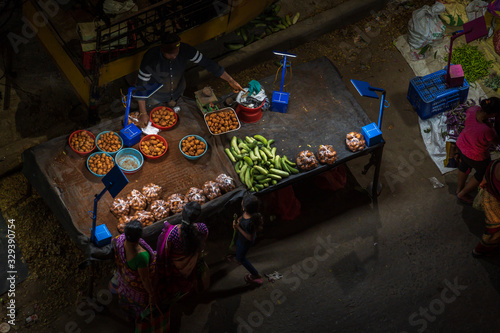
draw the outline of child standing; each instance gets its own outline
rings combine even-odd
[[[256,237],[256,233],[262,229],[263,223],[263,218],[259,211],[259,199],[252,194],[246,194],[242,201],[243,214],[237,221],[233,222],[233,228],[238,231],[238,234],[236,244],[236,260],[240,262],[249,272],[245,277],[245,281],[248,283],[254,283],[260,285],[263,283],[262,277],[246,257],[246,255],[250,247],[254,244]]]

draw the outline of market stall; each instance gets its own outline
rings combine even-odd
[[[257,193],[267,193],[320,173],[358,157],[371,154],[370,165],[375,165],[372,199],[376,202],[376,191],[384,142],[357,152],[350,152],[346,146],[346,134],[352,131],[360,132],[360,128],[372,122],[342,81],[340,75],[333,64],[326,58],[320,58],[314,61],[295,66],[293,70],[293,79],[285,89],[291,93],[287,113],[265,111],[260,120],[254,123],[243,123],[238,131],[220,135],[211,135],[201,112],[191,112],[181,109],[177,123],[172,129],[158,133],[168,142],[168,149],[165,155],[158,159],[146,159],[138,172],[127,176],[129,183],[118,197],[124,197],[133,190],[141,190],[144,186],[152,183],[162,187],[162,198],[175,193],[184,194],[192,187],[201,188],[206,181],[214,180],[221,172],[235,179],[235,189],[203,204],[203,214],[207,215],[223,208],[231,199],[241,197],[247,189],[241,182],[224,150],[233,136],[244,137],[259,134],[269,139],[274,139],[277,154],[288,156],[293,161],[299,152],[307,149],[316,154],[321,144],[333,145],[338,155],[335,164],[325,165],[319,164],[316,168],[291,175]],[[91,174],[86,165],[86,159],[74,153],[68,145],[68,137],[64,135],[25,151],[23,155],[24,162],[23,173],[43,197],[71,236],[85,249],[88,244],[91,222],[88,212],[92,207],[94,196],[102,190],[103,186],[99,178]],[[208,151],[198,160],[187,160],[179,150],[179,142],[184,136],[198,134],[208,142]],[[105,223],[113,236],[117,235],[118,219],[109,211],[113,198],[106,194],[99,203],[98,223]],[[96,135],[106,130],[120,131],[123,119],[117,118],[87,129]],[[164,225],[161,220],[146,226],[144,236],[148,242],[153,243]],[[274,76],[259,80],[268,94],[273,90]],[[175,224],[180,221],[180,213],[167,218]]]

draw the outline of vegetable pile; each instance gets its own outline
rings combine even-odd
[[[110,152],[114,152],[119,151],[122,145],[122,141],[121,137],[112,131],[111,131],[101,135],[97,141],[97,145],[98,147],[101,151]]]
[[[166,152],[167,148],[166,146],[166,142],[162,137],[153,135],[148,138],[146,136],[144,140],[141,140],[140,146],[141,152],[145,155],[152,157],[158,157],[162,155]]]
[[[70,144],[73,149],[79,152],[86,153],[84,152],[89,152],[93,150],[95,146],[94,138],[92,138],[90,134],[86,131],[82,131],[80,132],[75,134],[71,137]]]
[[[299,152],[296,159],[297,165],[301,170],[308,171],[313,169],[317,167],[318,165],[318,161],[315,156],[314,153],[308,150],[304,150],[304,151]]]
[[[484,80],[484,84],[488,87],[494,90],[498,90],[496,89],[500,88],[500,76],[495,74],[496,75],[492,75]]]
[[[451,63],[454,64],[461,64],[464,74],[466,80],[470,83],[474,82],[479,79],[483,78],[489,75],[489,70],[493,65],[493,61],[486,60],[484,54],[480,51],[479,51],[477,46],[472,46],[468,44],[464,44],[464,45],[453,49]],[[447,62],[448,60],[448,56],[445,56],[444,60]]]
[[[225,43],[225,47],[230,50],[237,50],[243,47],[274,33],[285,29],[298,22],[300,15],[298,11],[296,14],[290,13],[282,17],[277,16],[281,9],[280,5],[275,3],[269,7],[261,14],[244,26],[235,31],[236,35],[241,36],[241,41],[233,43]]]
[[[465,103],[460,104],[455,108],[445,113],[446,118],[445,122],[447,126],[447,133],[450,139],[457,140],[460,133],[464,128],[465,124],[466,114],[466,110],[470,107],[476,104],[474,100],[470,100]]]
[[[204,153],[206,149],[206,147],[205,143],[194,136],[189,136],[181,142],[182,151],[187,155],[192,156],[198,156]]]
[[[257,192],[272,185],[276,185],[278,181],[289,176],[291,174],[296,174],[300,171],[295,168],[296,163],[289,161],[285,154],[281,157],[276,154],[276,147],[270,147],[274,143],[274,139],[268,140],[259,134],[252,137],[246,136],[244,140],[234,136],[231,141],[231,148],[225,148],[226,154],[235,165],[235,170],[238,174],[242,183],[251,191]]]
[[[151,120],[153,124],[156,128],[157,127],[161,129],[167,129],[174,126],[177,122],[177,116],[175,112],[171,109],[166,107],[159,107],[159,108],[152,111],[151,114]]]
[[[231,109],[225,111],[213,111],[205,115],[205,121],[210,130],[211,134],[222,134],[231,131],[239,129],[240,125],[236,113]]]
[[[88,166],[93,173],[100,175],[105,175],[111,170],[114,165],[113,158],[110,156],[104,153],[100,154],[96,154],[89,157],[88,162]]]
[[[351,132],[346,135],[346,144],[350,151],[355,152],[360,151],[366,148],[366,142],[364,137],[361,133],[355,132]]]
[[[445,122],[447,125],[447,132],[445,132],[449,138],[456,141],[461,132],[465,128],[466,113],[467,109],[477,104],[474,100],[468,100],[466,103],[460,104],[454,109],[449,111],[445,113],[446,118]],[[500,145],[490,147],[490,151],[496,151],[500,152]]]
[[[164,219],[171,215],[181,213],[188,202],[195,201],[202,205],[210,200],[214,200],[223,194],[231,191],[236,187],[233,179],[225,174],[219,174],[214,181],[210,180],[205,182],[201,188],[191,186],[185,195],[181,193],[176,193],[166,194],[162,187],[154,183],[150,183],[142,187],[142,190],[134,189],[124,197],[115,199],[110,207],[111,213],[118,219],[117,230],[123,234],[126,224],[137,218],[145,227],[151,224]]]

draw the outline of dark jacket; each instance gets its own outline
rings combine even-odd
[[[188,60],[203,67],[219,78],[224,72],[224,68],[204,55],[193,47],[181,42],[178,56],[172,61],[165,58],[162,53],[160,46],[154,47],[146,52],[142,60],[138,76],[138,86],[143,86],[147,84],[160,83],[164,86],[151,97],[160,102],[167,102],[172,99],[177,100],[184,92],[186,86],[184,74]]]

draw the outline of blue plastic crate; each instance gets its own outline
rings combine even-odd
[[[446,70],[441,70],[434,73],[421,77],[416,77],[410,80],[409,90],[408,88],[407,98],[418,114],[421,119],[427,119],[435,115],[445,111],[451,110],[459,104],[464,103],[467,99],[469,88],[468,82],[464,79],[463,85],[459,87],[448,88],[445,80]]]

